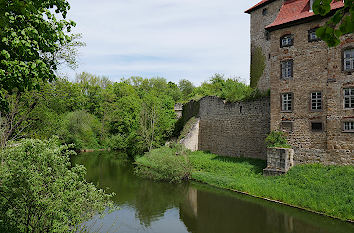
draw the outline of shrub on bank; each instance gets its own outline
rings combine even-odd
[[[284,132],[276,131],[272,131],[267,137],[265,141],[266,141],[267,147],[272,148],[291,148],[291,146],[289,145],[285,135]]]
[[[162,180],[172,182],[180,182],[183,180],[189,180],[191,173],[191,166],[187,154],[188,153],[184,148],[180,146],[164,147],[152,150],[136,160],[136,172],[138,175],[156,180]]]
[[[1,163],[0,170],[0,232],[76,232],[77,228],[84,230],[80,224],[90,219],[95,215],[104,212],[107,207],[113,207],[113,203],[110,200],[111,195],[106,194],[103,190],[97,189],[93,184],[86,182],[85,177],[86,171],[84,167],[77,165],[72,168],[69,157],[73,152],[69,150],[66,146],[59,146],[58,140],[54,139],[47,141],[28,139],[19,142],[17,145],[10,146],[0,151],[0,159]]]

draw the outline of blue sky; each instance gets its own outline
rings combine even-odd
[[[238,77],[248,83],[249,75],[249,15],[243,12],[247,9],[258,2],[258,0],[244,1],[232,0],[99,0],[69,0],[71,7],[69,18],[77,23],[75,32],[83,34],[83,41],[88,45],[80,49],[79,60],[79,68],[74,71],[63,70],[73,79],[76,73],[84,71],[99,75],[107,76],[113,81],[119,81],[122,77],[139,76],[148,78],[157,76],[165,78],[169,81],[177,82],[181,79],[185,78],[196,84],[200,84],[216,73],[224,74],[228,77]]]

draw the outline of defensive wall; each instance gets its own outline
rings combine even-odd
[[[267,156],[265,141],[266,136],[270,131],[270,102],[269,98],[264,98],[259,100],[230,103],[225,102],[223,99],[216,97],[205,97],[197,101],[191,101],[183,106],[183,114],[181,121],[186,122],[193,117],[198,119],[192,129],[198,129],[198,131],[192,130],[190,135],[187,135],[188,146],[190,149],[197,150],[209,151],[213,153],[226,156],[241,157],[258,158],[266,160]]]

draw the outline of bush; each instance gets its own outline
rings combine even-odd
[[[90,220],[94,215],[105,212],[106,207],[114,206],[110,200],[111,195],[107,194],[102,190],[97,189],[93,184],[86,182],[85,177],[86,171],[84,167],[78,165],[71,167],[69,156],[74,153],[65,146],[59,146],[57,138],[46,141],[28,139],[20,142],[19,144],[10,146],[0,152],[0,156],[2,163],[0,169],[0,178],[1,182],[0,191],[0,232],[67,232],[71,231],[75,232],[78,228],[83,229],[79,225],[85,221]]]
[[[180,182],[183,180],[187,180],[190,178],[191,170],[192,169],[189,160],[187,156],[188,151],[180,145],[177,145],[169,147],[163,147],[156,149],[152,150],[136,160],[136,173],[141,176],[157,180],[163,180],[171,182]]]
[[[268,148],[272,148],[276,147],[281,148],[291,148],[291,147],[288,143],[284,133],[279,131],[273,131],[267,136],[266,141]]]
[[[65,115],[62,124],[61,130],[59,134],[66,144],[74,144],[76,149],[95,149],[100,148],[98,141],[99,131],[100,127],[100,123],[98,119],[93,115],[82,110],[78,111],[70,112]]]

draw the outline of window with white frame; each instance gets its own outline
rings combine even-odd
[[[280,41],[281,45],[281,47],[288,47],[293,45],[293,36],[290,34],[282,36]]]
[[[293,60],[287,60],[282,62],[281,63],[281,78],[285,79],[292,78],[293,76]]]
[[[344,52],[344,61],[343,59],[344,65],[343,63],[344,67],[344,71],[353,71],[354,69],[354,48],[346,50]]]
[[[344,97],[344,108],[349,109],[354,108],[354,88],[345,88],[343,89]]]
[[[354,132],[354,122],[346,122],[342,123],[344,124],[343,130],[346,132]]]
[[[284,111],[292,111],[292,107],[293,95],[292,93],[285,93],[281,95],[281,110]]]
[[[308,31],[308,41],[310,42],[314,41],[318,41],[319,39],[316,34],[316,30],[319,28],[314,28]]]
[[[311,110],[322,110],[322,93],[320,92],[312,92],[311,95]]]

